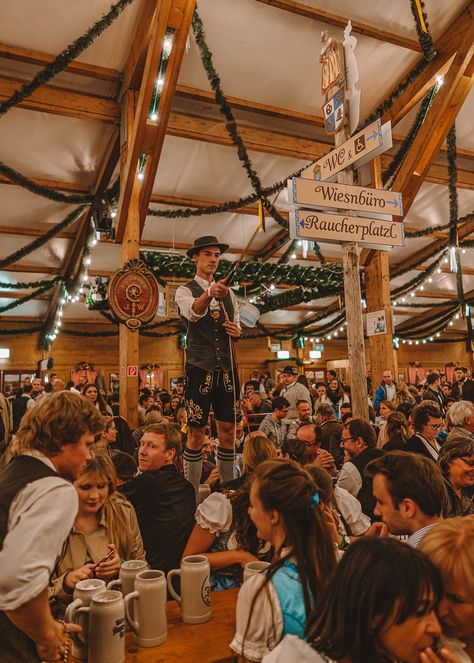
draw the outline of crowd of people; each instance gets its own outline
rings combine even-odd
[[[349,661],[465,662],[474,658],[474,407],[470,380],[463,369],[455,369],[456,382],[448,386],[437,371],[427,374],[426,384],[417,388],[395,383],[390,371],[385,371],[369,407],[368,419],[353,418],[349,388],[329,372],[326,382],[311,386],[292,366],[286,366],[276,384],[269,374],[254,374],[242,387],[243,420],[235,427],[234,478],[226,482],[216,468],[216,428],[206,426],[200,482],[208,487],[205,499],[185,477],[183,457],[188,432],[184,380],[179,379],[172,392],[142,388],[139,397],[139,425],[133,432],[117,410],[117,396],[105,395],[84,377],[74,386],[56,378],[48,394],[39,378],[26,382],[11,403],[13,428],[4,445],[0,481],[0,659],[5,662],[62,660],[68,635],[61,621],[78,581],[95,577],[108,581],[117,578],[122,560],[137,559],[166,572],[178,566],[183,555],[203,554],[209,559],[213,592],[240,587],[232,649],[247,661]],[[270,562],[266,572],[242,581],[245,564],[258,560]]]

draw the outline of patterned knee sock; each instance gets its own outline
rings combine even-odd
[[[218,446],[217,453],[217,466],[219,471],[220,479],[221,483],[225,483],[232,480],[234,477],[234,450],[225,448]]]
[[[190,449],[186,446],[183,453],[184,463],[184,474],[186,479],[193,484],[197,493],[199,489],[200,480],[202,471],[202,450],[194,450]]]

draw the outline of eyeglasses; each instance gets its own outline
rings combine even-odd
[[[351,437],[341,438],[341,443],[345,443],[346,441],[358,439],[359,436],[354,436],[356,437]]]
[[[442,424],[430,424],[430,427],[434,430],[438,430],[442,428]]]

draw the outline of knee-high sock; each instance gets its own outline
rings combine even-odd
[[[197,494],[199,487],[202,470],[202,450],[194,450],[190,449],[186,446],[183,453],[184,465],[184,474],[186,479],[193,484]]]
[[[220,479],[221,483],[225,483],[232,480],[234,477],[234,450],[225,448],[218,446],[217,453],[217,465],[219,472]]]

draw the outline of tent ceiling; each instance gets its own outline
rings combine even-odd
[[[264,0],[200,0],[199,9],[215,64],[226,95],[288,110],[288,116],[275,116],[238,108],[234,111],[240,125],[268,132],[266,144],[250,146],[249,157],[264,187],[280,181],[310,160],[311,149],[330,150],[331,140],[322,132],[320,121],[322,100],[319,90],[320,31],[326,27],[333,36],[342,37],[342,29],[271,6]],[[63,107],[44,112],[16,107],[0,118],[0,160],[24,174],[39,181],[63,182],[69,191],[89,191],[94,185],[101,164],[117,131],[119,81],[116,73],[123,72],[137,20],[149,0],[135,0],[122,14],[78,59],[82,63],[111,70],[106,76],[91,77],[65,70],[48,84],[64,90]],[[224,122],[211,101],[176,95],[153,190],[153,195],[213,201],[235,200],[252,192],[250,183],[238,159],[236,150],[219,137]],[[0,44],[56,55],[110,9],[110,0],[79,0],[66,8],[61,0],[45,0],[41,3],[20,0],[0,5]],[[255,235],[257,217],[239,213],[170,220],[148,215],[142,237],[143,246],[170,248],[190,244],[197,235],[216,234],[230,244],[234,257],[247,246],[248,256],[263,248],[277,236],[281,228],[271,219],[267,221],[267,233]],[[1,255],[6,255],[32,240],[37,233],[61,221],[74,207],[41,198],[17,186],[5,184],[0,177],[0,231]],[[361,90],[361,118],[372,112],[420,57],[419,51],[356,33]],[[408,1],[394,0],[389,3],[350,3],[346,0],[319,1],[305,0],[306,6],[344,16],[418,43]],[[77,225],[0,274],[1,281],[34,281],[60,271]],[[474,97],[472,90],[458,115],[456,125],[461,167],[470,183],[459,188],[459,217],[474,209],[473,161],[474,157]],[[449,216],[447,185],[425,181],[404,221],[411,229],[447,223]],[[464,0],[432,0],[427,7],[431,34],[436,41],[469,3]],[[192,34],[189,51],[184,58],[177,84],[208,92],[209,86]],[[109,116],[102,121],[74,117],[74,104],[67,101],[68,90],[86,95],[93,104],[106,99]],[[103,242],[94,249],[90,274],[104,274],[118,268],[120,257],[119,246]],[[5,56],[0,48],[0,85],[3,79],[29,80],[41,66]],[[429,305],[456,292],[455,277],[442,271],[425,290],[434,297],[415,296],[412,301]],[[261,319],[267,324],[284,325],[299,323],[315,308],[334,303],[330,298],[294,310],[267,314]],[[390,264],[402,264],[436,237],[410,239],[405,247],[392,250]],[[49,301],[43,298],[25,303],[7,314],[27,318],[45,316]],[[102,319],[79,303],[65,308],[65,319]],[[474,289],[471,251],[463,256],[465,292]],[[396,138],[405,136],[417,111],[417,106],[393,129]],[[341,260],[340,246],[321,243],[322,252],[330,259]],[[393,289],[421,273],[417,269],[392,280]],[[283,192],[275,203],[282,212],[288,209]],[[396,312],[396,324],[410,317],[410,310]],[[434,160],[446,170],[446,154],[442,150]],[[195,120],[205,120],[206,134],[196,129]],[[301,120],[301,113],[315,117],[315,122]],[[170,207],[155,201],[150,206],[156,209]],[[4,291],[0,304],[9,302]],[[88,100],[80,96],[77,107]]]

